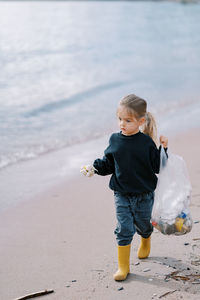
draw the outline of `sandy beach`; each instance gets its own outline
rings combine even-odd
[[[192,231],[188,234],[179,237],[171,236],[165,236],[155,230],[152,236],[152,249],[149,259],[139,260],[137,256],[137,250],[139,243],[139,237],[135,235],[132,243],[131,258],[131,272],[125,282],[115,282],[112,277],[117,267],[117,248],[114,233],[116,222],[114,209],[113,192],[108,188],[109,176],[105,177],[96,176],[92,178],[86,178],[79,174],[74,178],[54,187],[43,193],[38,197],[27,202],[22,202],[14,207],[0,214],[0,300],[12,300],[27,294],[47,289],[53,289],[54,293],[37,299],[62,300],[78,300],[95,299],[100,300],[133,299],[137,300],[162,299],[179,300],[177,299],[196,300],[200,297],[200,272],[200,188],[199,184],[200,174],[200,129],[195,129],[169,138],[169,150],[182,156],[186,161],[189,172],[193,190],[191,206],[191,211],[194,223]]]

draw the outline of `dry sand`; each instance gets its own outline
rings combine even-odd
[[[182,299],[200,299],[200,284],[194,283],[195,279],[189,276],[200,274],[200,222],[195,222],[191,233],[179,237],[163,235],[156,230],[152,235],[152,249],[149,259],[139,260],[136,255],[139,242],[139,238],[136,234],[132,242],[131,259],[131,272],[126,281],[122,282],[116,282],[112,279],[112,275],[117,269],[117,248],[113,232],[116,224],[112,191],[108,187],[109,177],[96,176],[92,178],[86,178],[78,175],[77,178],[73,179],[42,194],[37,198],[12,208],[0,215],[0,300],[10,300],[29,293],[47,289],[53,289],[55,293],[36,299],[79,300],[94,299],[103,300],[132,299],[136,300],[163,299],[175,300]],[[184,157],[188,167],[193,189],[191,208],[192,216],[194,221],[200,221],[200,188],[199,184],[200,174],[200,130],[196,129],[189,132],[171,138],[169,144],[170,150]],[[166,280],[166,276],[178,270],[177,275],[188,276],[189,280],[180,277],[176,280],[170,277]]]

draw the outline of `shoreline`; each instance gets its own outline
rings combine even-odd
[[[130,298],[148,300],[152,298],[156,299],[165,293],[175,290],[170,296],[169,300],[187,299],[198,300],[200,291],[200,285],[194,284],[190,281],[176,280],[169,278],[169,282],[165,280],[166,275],[178,270],[182,276],[199,272],[199,267],[198,263],[200,247],[199,232],[200,228],[200,192],[199,183],[200,171],[199,144],[200,129],[194,129],[169,138],[169,150],[183,157],[186,162],[193,188],[191,210],[193,221],[199,222],[194,224],[191,233],[179,237],[171,236],[165,236],[155,230],[152,236],[152,249],[149,259],[139,260],[136,255],[139,242],[139,236],[135,235],[132,243],[131,258],[131,272],[126,282],[113,282],[112,275],[117,269],[117,253],[115,237],[113,233],[116,223],[112,190],[108,189],[109,176],[105,177],[97,176],[89,178],[79,175],[67,180],[63,180],[58,184],[41,193],[38,197],[33,197],[28,201],[23,201],[1,213],[0,224],[0,230],[1,244],[0,248],[1,266],[0,281],[1,299],[10,300],[23,295],[47,289],[54,289],[55,293],[49,295],[44,299],[65,299],[78,300],[95,299],[99,300],[130,299]],[[197,266],[191,263],[196,261]],[[145,269],[151,269],[145,273]]]
[[[101,149],[105,148],[109,137],[106,135],[95,139],[91,140],[81,144],[77,144],[42,155],[36,158],[21,162],[1,170],[0,172],[1,192],[1,198],[3,199],[0,204],[0,215],[15,206],[17,206],[22,202],[29,201],[26,199],[32,199],[40,196],[40,194],[47,192],[51,188],[72,180],[78,176],[81,165],[85,164],[85,162],[90,163],[97,155],[101,155]],[[10,185],[15,188],[10,189]]]

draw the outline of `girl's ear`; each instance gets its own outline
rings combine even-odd
[[[145,122],[145,117],[143,117],[139,119],[139,126],[142,126]]]

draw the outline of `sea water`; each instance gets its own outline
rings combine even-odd
[[[146,99],[148,103],[148,110],[153,112],[157,119],[159,132],[167,135],[171,132],[178,132],[185,129],[199,126],[200,104],[199,90],[200,76],[200,25],[199,21],[200,3],[187,3],[131,1],[80,1],[12,2],[2,1],[0,5],[0,169],[1,207],[27,197],[54,181],[78,171],[80,165],[83,161],[87,162],[98,154],[102,154],[110,133],[117,130],[116,115],[116,106],[121,97],[132,92]]]

